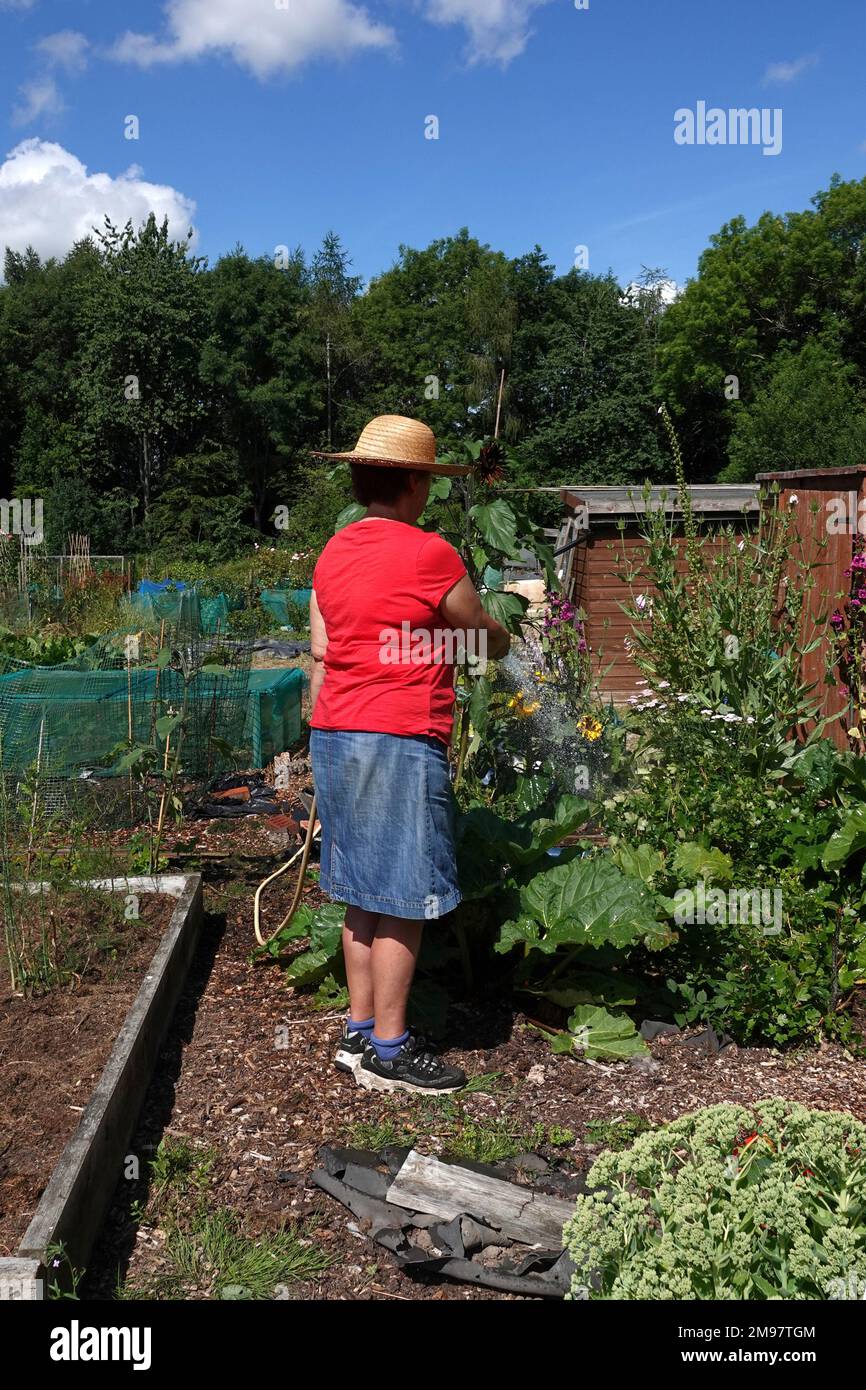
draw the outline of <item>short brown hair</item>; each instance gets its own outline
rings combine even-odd
[[[417,471],[407,468],[378,466],[352,463],[351,467],[352,487],[354,495],[359,504],[366,506],[376,503],[390,504],[409,491],[411,482]]]

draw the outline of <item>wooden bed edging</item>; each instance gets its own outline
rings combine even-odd
[[[39,1298],[45,1293],[32,1290],[37,1270],[42,1277],[47,1250],[62,1245],[68,1266],[84,1270],[109,1207],[164,1037],[183,987],[200,932],[203,916],[201,874],[124,878],[94,882],[91,886],[129,893],[164,893],[178,901],[151,963],[118,1034],[107,1063],[74,1132],[60,1156],[15,1257],[0,1258],[0,1301]],[[57,1270],[58,1281],[63,1285],[62,1270]]]

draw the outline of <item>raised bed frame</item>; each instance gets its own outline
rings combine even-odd
[[[118,1034],[107,1062],[76,1128],[56,1164],[15,1256],[0,1258],[0,1301],[39,1299],[45,1296],[45,1262],[48,1250],[62,1245],[68,1266],[84,1270],[109,1207],[154,1067],[195,951],[203,918],[201,875],[170,874],[94,881],[90,886],[131,894],[160,893],[176,898],[176,906],[141,985]],[[55,1273],[62,1287],[63,1269]]]

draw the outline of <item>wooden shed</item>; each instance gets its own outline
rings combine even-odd
[[[603,696],[621,704],[639,692],[640,674],[630,656],[626,641],[631,625],[621,605],[632,602],[629,587],[620,576],[624,565],[636,567],[645,544],[638,525],[646,509],[663,509],[673,517],[675,533],[683,542],[683,569],[685,558],[676,485],[653,487],[645,497],[643,489],[624,486],[568,486],[560,491],[567,512],[557,540],[561,583],[572,602],[585,614],[586,632]],[[760,508],[758,485],[695,485],[689,489],[696,518],[746,529]]]
[[[848,595],[852,582],[845,574],[851,563],[854,541],[858,533],[866,535],[866,465],[857,465],[834,470],[798,470],[761,474],[756,481],[766,489],[777,483],[779,489],[777,504],[780,509],[793,511],[797,524],[799,560],[812,566],[816,582],[810,593],[807,611],[804,615],[804,639],[821,633],[826,639],[830,617],[835,609],[844,605],[843,595]],[[848,748],[847,727],[861,722],[861,717],[835,687],[823,685],[828,656],[826,640],[804,658],[804,676],[818,686],[822,714],[831,717],[844,712],[845,718],[833,720],[826,731],[840,749]]]

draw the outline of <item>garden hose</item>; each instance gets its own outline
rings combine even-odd
[[[254,927],[256,939],[259,945],[264,947],[272,940],[287,926],[294,916],[300,903],[308,863],[313,841],[320,832],[321,827],[316,828],[316,798],[314,794],[310,805],[308,825],[304,845],[285,863],[258,886],[254,899]],[[301,861],[295,893],[288,913],[269,936],[263,936],[261,922],[261,899],[266,888],[289,870],[300,856]]]

